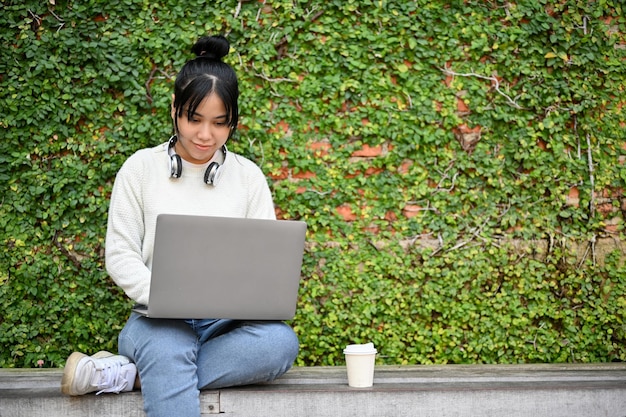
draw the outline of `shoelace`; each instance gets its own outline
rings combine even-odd
[[[118,363],[114,363],[105,368],[100,371],[100,377],[98,381],[97,373],[92,381],[92,385],[102,389],[95,394],[97,395],[104,393],[118,393],[127,387],[128,381],[121,374],[122,365]]]

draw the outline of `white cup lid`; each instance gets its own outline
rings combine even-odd
[[[347,345],[343,352],[345,354],[374,354],[378,352],[374,347],[373,343],[367,343],[365,344],[355,344]]]

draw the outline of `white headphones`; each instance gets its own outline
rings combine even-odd
[[[176,135],[173,135],[169,140],[168,145],[169,165],[171,178],[179,178],[182,173],[182,160],[180,156],[176,154],[174,147],[178,139]],[[215,186],[219,177],[218,174],[220,170],[220,164],[216,162],[211,162],[208,166],[204,174],[204,182],[208,185]],[[227,148],[224,144],[221,148],[225,161],[227,152]]]

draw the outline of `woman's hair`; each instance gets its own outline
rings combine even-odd
[[[175,96],[173,105],[176,115],[175,123],[177,128],[177,118],[182,116],[185,112],[188,119],[192,118],[198,106],[205,98],[214,93],[218,95],[224,104],[227,114],[227,122],[233,132],[238,124],[238,97],[239,93],[237,77],[232,67],[221,60],[230,51],[230,44],[225,37],[219,35],[202,37],[195,44],[192,49],[197,58],[189,60],[180,71],[175,81]]]

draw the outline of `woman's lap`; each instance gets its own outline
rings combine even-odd
[[[145,408],[149,415],[193,415],[199,414],[199,388],[213,389],[271,381],[288,370],[297,356],[298,340],[292,329],[285,323],[268,321],[196,320],[192,321],[153,319],[143,317],[133,313],[119,336],[120,354],[130,357],[136,364],[140,375]]]

